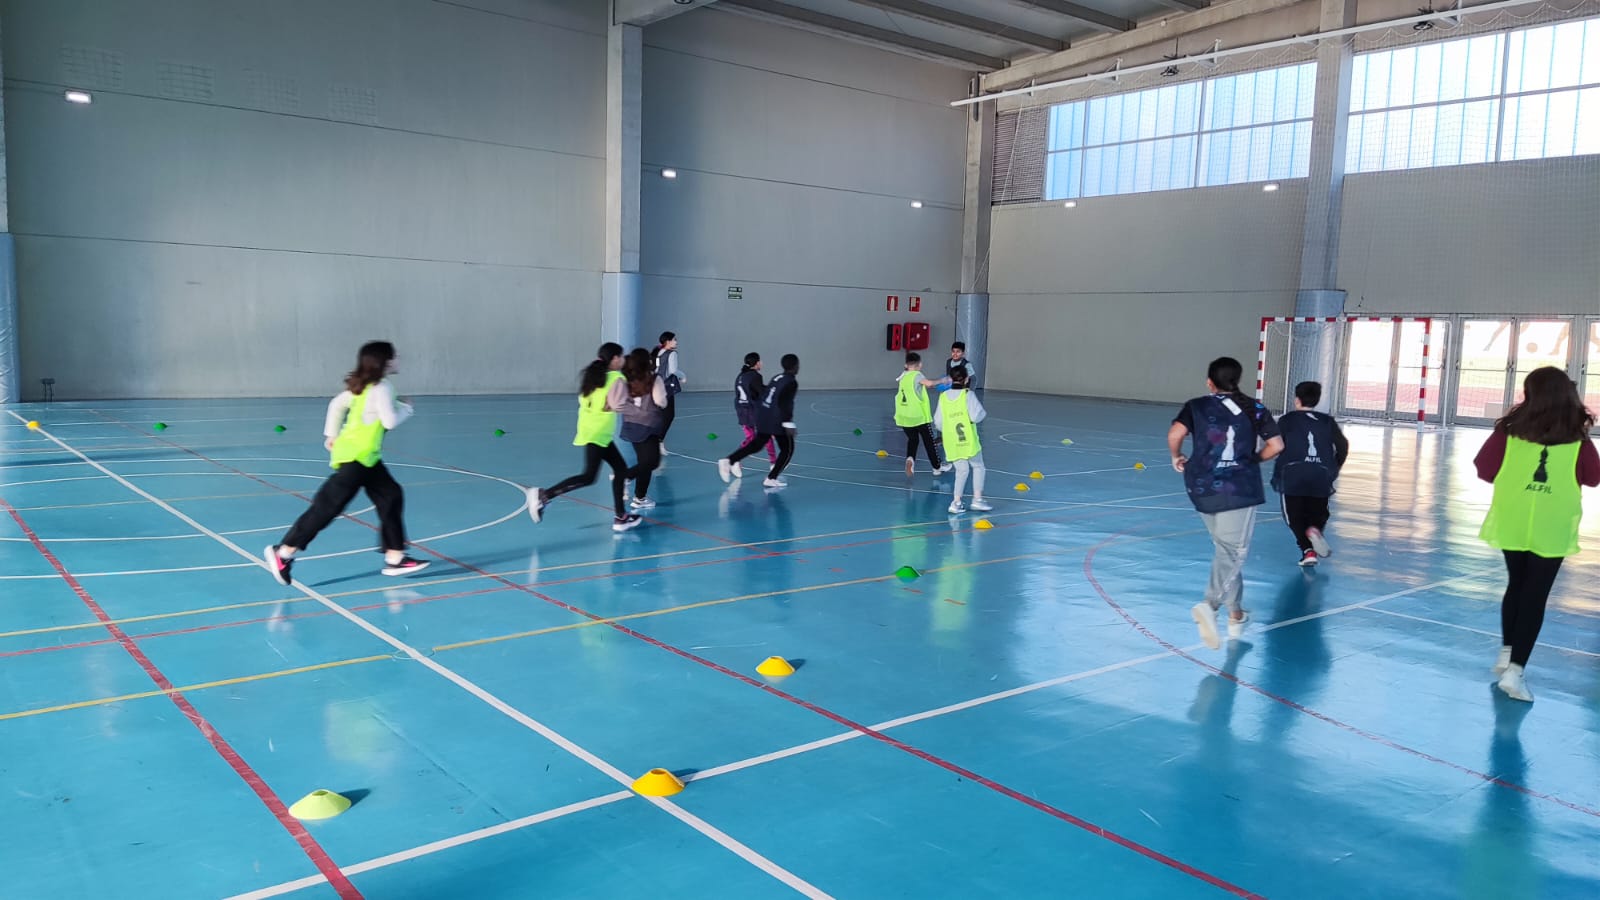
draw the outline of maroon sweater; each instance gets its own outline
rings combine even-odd
[[[1479,479],[1493,483],[1503,463],[1507,437],[1505,429],[1496,427],[1474,459]],[[1579,485],[1591,487],[1600,486],[1600,453],[1591,440],[1584,439],[1579,450],[1575,474]]]

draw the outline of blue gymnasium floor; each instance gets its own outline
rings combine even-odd
[[[370,528],[337,522],[296,566],[304,587],[279,588],[255,559],[298,513],[327,470],[318,435],[325,401],[95,403],[20,407],[0,424],[0,822],[0,895],[9,898],[541,898],[954,897],[1596,898],[1600,889],[1600,509],[1589,494],[1588,555],[1569,562],[1529,673],[1532,707],[1498,697],[1487,671],[1497,648],[1501,562],[1474,538],[1488,494],[1468,463],[1483,433],[1350,427],[1353,448],[1330,532],[1337,554],[1312,576],[1298,570],[1288,530],[1265,516],[1257,532],[1245,600],[1257,617],[1243,641],[1205,651],[1187,615],[1206,578],[1210,544],[1164,459],[1169,408],[990,393],[985,437],[994,529],[947,517],[948,480],[906,476],[886,393],[802,392],[800,450],[786,491],[768,494],[754,477],[726,490],[709,464],[738,434],[724,394],[684,396],[650,523],[621,537],[610,533],[604,482],[555,503],[539,527],[526,517],[519,485],[552,483],[575,468],[572,397],[422,398],[417,417],[390,437],[387,458],[406,488],[409,524],[432,568],[407,581],[380,577]],[[342,817],[297,826],[282,807],[318,787],[358,798]],[[688,789],[665,802],[633,796],[626,783],[654,766],[685,774]],[[772,654],[803,661],[796,675],[770,683],[754,667]],[[908,584],[891,576],[903,564],[924,573]]]

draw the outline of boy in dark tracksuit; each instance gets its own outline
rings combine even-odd
[[[1300,566],[1310,568],[1332,553],[1323,532],[1330,516],[1329,501],[1336,480],[1349,452],[1349,443],[1332,417],[1314,410],[1321,398],[1321,384],[1316,382],[1302,382],[1295,387],[1296,409],[1277,420],[1285,448],[1276,463],[1271,484],[1281,495],[1285,517],[1302,553]]]

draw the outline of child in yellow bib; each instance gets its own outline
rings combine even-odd
[[[566,479],[549,489],[529,488],[527,492],[529,513],[535,523],[542,521],[544,509],[554,498],[596,482],[602,461],[611,468],[614,511],[613,531],[622,532],[637,526],[642,521],[639,515],[627,513],[624,497],[628,467],[613,439],[616,433],[618,416],[607,400],[611,387],[623,377],[624,350],[620,344],[609,342],[599,347],[596,360],[590,362],[580,375],[577,426],[573,445],[584,448],[584,468],[582,472]]]
[[[294,557],[347,508],[358,492],[365,490],[380,519],[381,548],[386,556],[382,574],[394,576],[411,574],[427,567],[429,563],[408,557],[403,517],[403,491],[381,461],[383,437],[412,415],[411,405],[395,400],[393,389],[384,377],[397,371],[395,349],[389,342],[369,342],[359,350],[357,367],[346,377],[346,389],[330,402],[325,423],[325,446],[330,452],[330,466],[335,470],[314,496],[310,508],[293,524],[280,543],[266,547],[263,556],[269,570],[280,584],[289,585]]]
[[[988,511],[993,508],[983,498],[986,470],[977,426],[986,416],[986,411],[969,386],[967,371],[957,368],[950,376],[951,388],[941,395],[933,421],[933,427],[942,434],[946,454],[955,470],[953,500],[948,510],[950,514],[957,515],[969,509],[976,511]],[[973,489],[970,506],[963,506],[962,495],[970,472]]]
[[[1597,420],[1584,406],[1575,384],[1561,369],[1543,366],[1525,378],[1523,400],[1503,417],[1474,460],[1479,477],[1494,484],[1493,498],[1479,537],[1505,554],[1509,583],[1502,602],[1502,647],[1493,671],[1499,677],[1498,688],[1513,699],[1532,702],[1523,674],[1543,623],[1548,597],[1564,558],[1579,552],[1577,537],[1581,513],[1581,486],[1600,486],[1600,454],[1587,436]]]
[[[932,425],[933,417],[927,388],[943,386],[950,382],[949,377],[936,381],[925,378],[921,372],[922,364],[920,354],[908,351],[905,356],[905,369],[897,381],[895,405],[895,423],[901,427],[907,438],[906,463],[906,476],[914,475],[915,459],[920,443],[925,444],[929,461],[936,475],[950,470],[951,466],[941,463]]]

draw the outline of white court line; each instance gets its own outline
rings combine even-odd
[[[1371,612],[1468,632],[1500,639],[1502,634],[1496,632],[1390,610],[1372,609]],[[1536,645],[1540,648],[1600,659],[1600,653],[1541,641]]]
[[[631,799],[631,792],[615,792],[380,857],[339,869],[350,876],[405,862],[575,813]],[[1178,656],[1178,652],[1195,653],[1206,646],[1197,642],[1176,652],[1167,650],[1021,686],[866,726],[869,730],[883,732],[1054,687]],[[862,731],[853,730],[703,770],[683,779],[687,784],[729,774],[869,736]],[[1482,575],[1488,569],[1464,574],[1342,606],[1262,626],[1257,631],[1266,632],[1359,609]],[[325,883],[325,876],[315,875],[227,898],[231,900],[266,900]]]
[[[477,698],[495,710],[539,735],[623,786],[630,787],[633,779],[604,760],[512,706],[458,673],[297,580],[292,586],[338,615]],[[670,800],[658,797],[647,797],[647,801],[802,895],[812,898],[829,898],[828,894]],[[127,488],[247,559],[255,560],[256,556],[82,453],[42,428],[40,433]],[[22,420],[14,410],[9,415]]]

